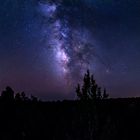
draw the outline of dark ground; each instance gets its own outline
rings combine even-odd
[[[43,140],[133,140],[140,139],[140,98],[127,98],[125,99],[112,99],[100,100],[95,102],[91,101],[86,102],[74,101],[52,102],[23,101],[12,101],[10,102],[0,101],[0,140],[24,140],[28,139],[30,140],[34,139]]]

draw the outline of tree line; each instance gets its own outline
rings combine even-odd
[[[30,98],[26,96],[25,92],[17,93],[15,94],[13,89],[9,86],[8,85],[5,89],[5,90],[2,91],[0,99],[3,101],[8,102],[15,101],[13,100],[18,101],[37,101],[35,102],[39,101],[38,98],[32,95],[31,96]]]

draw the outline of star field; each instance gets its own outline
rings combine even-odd
[[[139,96],[140,62],[139,64],[140,54],[140,42],[139,38],[140,34],[140,2],[136,0],[132,1],[128,0],[117,1],[113,0],[78,0],[80,1],[72,0],[52,0],[54,1],[46,0],[6,0],[1,2],[0,9],[0,91],[6,86],[9,85],[14,88],[15,92],[24,91],[29,95],[32,94],[46,100],[47,99],[75,99],[75,94],[74,90],[77,82],[81,81],[83,75],[88,68],[92,72],[93,72],[97,81],[102,87],[106,87],[111,97]]]

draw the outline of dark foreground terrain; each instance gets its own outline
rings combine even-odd
[[[28,139],[30,140],[34,139],[43,140],[127,140],[131,140],[140,139],[140,98],[131,98],[127,99],[108,99],[104,100],[83,102],[77,101],[50,102],[25,101],[12,101],[10,102],[0,101],[0,140],[24,140]]]

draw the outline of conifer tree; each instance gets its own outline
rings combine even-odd
[[[88,69],[84,76],[83,81],[83,83],[82,88],[79,83],[76,88],[77,97],[81,100],[89,100],[89,99],[91,100],[104,99],[108,98],[109,95],[106,93],[106,89],[105,88],[103,93],[102,95],[101,87],[98,86],[95,79],[94,80],[94,76],[90,74],[89,70]]]
[[[107,99],[109,97],[109,93],[108,95],[105,88],[103,94],[103,99]]]

